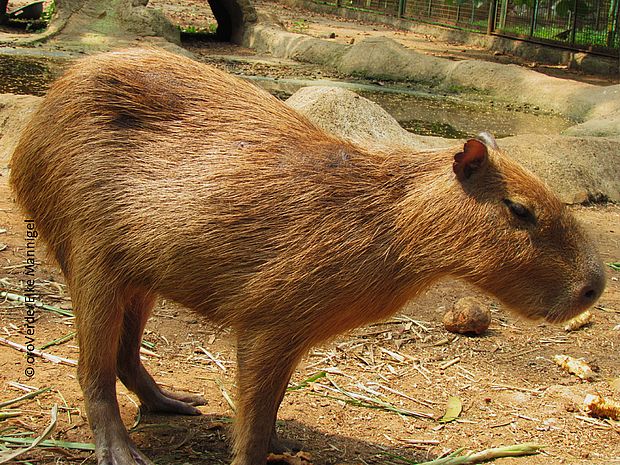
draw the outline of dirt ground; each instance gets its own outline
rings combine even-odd
[[[620,463],[620,423],[589,417],[582,407],[585,395],[598,393],[620,402],[618,347],[620,343],[620,273],[607,266],[608,287],[594,310],[594,323],[576,332],[566,332],[561,326],[521,320],[468,285],[453,281],[442,282],[388,321],[354,331],[312,351],[296,369],[291,388],[280,409],[281,434],[301,440],[317,465],[330,464],[351,465],[399,463],[394,454],[415,461],[429,460],[460,448],[473,450],[532,441],[546,446],[542,455],[497,461],[502,464],[566,464],[603,465]],[[210,402],[202,408],[204,417],[184,417],[138,414],[137,398],[118,383],[118,395],[124,420],[138,446],[159,464],[229,464],[228,429],[233,412],[225,397],[234,394],[235,372],[234,335],[225,330],[217,330],[199,317],[171,302],[159,301],[144,338],[155,346],[143,354],[145,366],[163,386],[204,394]],[[83,410],[83,399],[73,366],[36,359],[30,365],[20,352],[0,343],[0,402],[20,396],[31,387],[52,387],[52,391],[10,407],[20,413],[4,420],[0,409],[0,437],[38,436],[50,421],[50,410],[55,403],[60,409],[54,439],[89,443],[92,439]],[[24,294],[25,225],[7,187],[8,172],[3,161],[0,173],[0,290]],[[384,26],[342,22],[334,18],[260,2],[257,7],[276,10],[290,29],[323,37],[335,32],[337,40],[348,41],[376,33],[385,33]],[[620,206],[611,204],[572,208],[595,237],[605,263],[620,262]],[[474,295],[493,310],[491,328],[481,337],[456,336],[443,330],[442,316],[460,297]],[[47,257],[41,240],[37,244],[36,286],[44,303],[70,310],[71,302],[59,268]],[[389,33],[425,52],[460,59],[481,54],[492,60],[506,59],[486,52],[394,30]],[[72,319],[41,309],[34,324],[36,347],[76,331]],[[24,330],[25,307],[19,302],[0,300],[0,337],[23,345],[26,341]],[[21,459],[40,464],[95,464],[91,452],[54,447],[27,452]],[[595,371],[595,380],[586,383],[564,372],[551,361],[555,354],[566,354],[586,360]],[[181,2],[174,5],[156,0],[180,24],[208,25],[209,13]],[[217,63],[221,55],[253,55],[251,51],[225,45],[192,43],[187,46]],[[419,415],[415,416],[352,404],[343,392],[363,395]],[[78,351],[75,337],[46,348],[44,352],[77,361]],[[439,423],[449,397],[459,397],[464,410],[455,422]],[[605,79],[556,69],[562,76],[607,84]],[[253,71],[274,72],[278,67],[251,63]],[[320,371],[328,374],[311,383],[302,382]],[[324,72],[313,67],[306,70],[309,75]],[[26,376],[27,368],[34,368],[34,377]]]

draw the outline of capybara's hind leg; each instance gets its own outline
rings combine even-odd
[[[121,419],[116,394],[116,357],[122,332],[123,318],[122,291],[115,292],[114,285],[105,277],[82,276],[74,277],[71,287],[72,299],[76,309],[78,334],[80,349],[78,376],[84,395],[87,414],[95,440],[98,465],[152,465],[151,461],[139,452],[130,439]],[[97,283],[106,283],[107,292]],[[76,283],[89,283],[84,286]]]
[[[275,423],[278,410],[294,367],[305,350],[305,346],[288,344],[273,334],[288,334],[284,328],[281,333],[277,331],[239,331],[237,352],[238,374],[238,402],[234,432],[234,457],[233,465],[261,465],[266,463],[267,454],[271,446],[280,447],[281,443],[275,434]]]
[[[121,340],[117,361],[117,368],[118,376],[126,387],[137,394],[144,408],[149,412],[172,413],[190,415],[198,415],[202,413],[193,405],[204,405],[207,401],[201,396],[182,393],[173,393],[161,389],[142,364],[139,353],[143,331],[154,303],[154,296],[136,290],[127,300],[125,306],[123,325]]]

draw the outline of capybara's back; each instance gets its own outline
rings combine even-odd
[[[237,335],[239,399],[235,426],[234,465],[264,464],[267,451],[286,449],[275,433],[276,413],[296,363],[310,346],[351,328],[386,317],[442,276],[453,275],[475,284],[527,317],[561,321],[586,309],[597,300],[604,288],[604,272],[593,244],[568,211],[541,182],[503,154],[488,134],[454,149],[416,153],[404,150],[370,152],[327,134],[275,98],[249,84],[206,65],[165,52],[138,50],[105,54],[83,60],[55,83],[24,133],[12,159],[11,183],[20,204],[33,220],[64,271],[76,310],[80,347],[79,377],[97,446],[98,464],[150,464],[130,441],[119,417],[114,384],[117,375],[149,410],[193,414],[200,398],[161,390],[139,361],[140,337],[157,294],[192,308],[218,324],[233,326]]]

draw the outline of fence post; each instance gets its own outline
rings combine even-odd
[[[617,31],[618,21],[618,14],[619,4],[618,0],[612,0],[609,10],[607,21],[608,21],[607,32],[607,47],[613,47],[615,36],[619,32]]]
[[[578,0],[574,0],[573,7],[573,14],[571,27],[570,38],[570,44],[575,44],[576,33],[577,23],[577,17],[578,15],[577,10],[578,4]]]
[[[487,34],[492,34],[495,30],[495,19],[497,8],[497,0],[490,0],[489,7],[488,21],[487,28]]]
[[[530,25],[530,32],[529,36],[531,39],[534,35],[535,30],[536,26],[538,10],[539,2],[538,0],[535,0],[533,9],[531,22]]]
[[[432,0],[429,0],[427,16],[431,17],[432,13]]]
[[[406,1],[407,0],[399,0],[398,7],[398,17],[401,18],[404,16]]]
[[[501,4],[500,23],[500,29],[504,29],[505,28],[506,20],[508,13],[508,4],[509,0],[501,0]]]

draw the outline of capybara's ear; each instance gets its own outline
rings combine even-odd
[[[476,172],[481,170],[486,164],[488,157],[487,149],[484,143],[475,139],[469,139],[464,145],[463,151],[458,153],[454,157],[453,170],[460,181],[464,181],[468,179]]]
[[[495,139],[491,133],[485,131],[478,134],[477,139],[485,144],[487,148],[489,148],[493,150],[499,150],[499,148]]]

